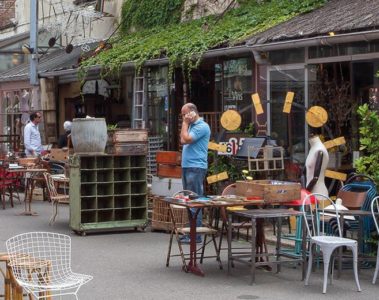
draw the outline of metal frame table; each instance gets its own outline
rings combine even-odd
[[[372,211],[356,210],[338,210],[340,227],[343,235],[344,221],[344,216],[353,216],[358,218],[359,227],[358,232],[357,240],[358,244],[358,261],[363,261],[368,260],[376,262],[376,256],[371,256],[363,255],[360,251],[363,247],[363,218],[367,217],[372,218]],[[342,264],[343,258],[342,247],[339,251],[338,267],[337,278],[341,277],[342,269]],[[335,214],[335,210],[325,210],[325,213]],[[359,269],[359,262],[358,267]]]
[[[20,213],[20,215],[32,216],[36,216],[39,214],[31,210],[31,205],[33,192],[35,185],[34,176],[40,173],[47,172],[47,169],[43,169],[23,168],[14,168],[16,169],[9,168],[6,172],[13,173],[23,173],[26,181],[25,186],[25,196],[24,200],[25,204],[25,208],[24,212]],[[27,177],[27,174],[30,174],[30,177]],[[29,196],[28,194],[29,191]]]
[[[228,218],[228,274],[231,274],[231,269],[233,261],[237,261],[251,265],[251,284],[255,283],[255,274],[257,266],[264,266],[277,265],[277,272],[280,272],[280,264],[288,262],[302,262],[302,279],[304,279],[305,273],[305,244],[306,240],[305,235],[305,230],[303,230],[303,244],[302,242],[303,253],[302,257],[281,252],[281,233],[282,217],[299,216],[303,214],[301,212],[292,210],[271,208],[265,208],[263,209],[254,209],[242,211],[236,211],[229,213]],[[274,218],[278,219],[277,226],[277,233],[276,250],[274,254],[268,253],[256,254],[256,237],[257,229],[256,231],[257,220],[262,218]],[[232,226],[230,226],[232,219],[232,215],[241,216],[241,217],[251,219],[252,231],[251,252],[241,252],[234,254],[232,252]],[[274,256],[276,261],[257,261],[257,258]],[[286,257],[286,260],[281,260],[281,257]]]

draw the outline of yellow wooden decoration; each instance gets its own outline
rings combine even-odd
[[[283,113],[290,113],[291,111],[292,104],[294,97],[294,92],[287,92],[283,108]]]
[[[325,177],[331,178],[343,181],[346,181],[347,177],[347,174],[339,172],[329,170],[325,170]]]
[[[324,142],[324,147],[325,145],[326,149],[328,149],[338,146],[346,144],[346,141],[344,137],[337,137],[339,138],[335,138],[335,139]]]
[[[226,129],[227,130],[235,130],[239,128],[241,124],[241,115],[235,110],[226,110],[222,115],[220,120],[222,127]]]
[[[326,110],[323,107],[319,106],[314,106],[310,108],[309,108],[306,114],[306,122],[312,127],[313,127],[317,128],[322,126],[326,123],[328,119],[328,115]]]
[[[209,142],[208,147],[208,149],[217,151],[222,152],[227,152],[227,147],[226,145],[218,144],[213,142]]]
[[[212,175],[207,177],[207,181],[209,185],[210,184],[227,179],[229,178],[227,172],[225,171],[223,172],[222,172],[218,174]]]
[[[230,211],[235,211],[248,210],[242,206],[234,206],[232,207],[227,207],[227,210]]]
[[[260,98],[258,93],[254,93],[256,94],[252,94],[251,99],[252,97],[253,106],[254,104],[255,110],[257,115],[262,114],[264,113],[263,108],[261,103]]]

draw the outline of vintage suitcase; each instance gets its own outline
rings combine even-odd
[[[274,203],[287,202],[292,200],[296,200],[300,199],[301,187],[300,183],[282,181],[272,180],[256,180],[252,181],[236,181],[237,195],[248,197],[254,197],[258,198],[263,199],[265,203]]]
[[[164,164],[181,165],[181,152],[173,151],[157,151],[156,156],[156,162],[159,164]]]
[[[157,164],[157,175],[160,177],[177,178],[181,178],[182,174],[182,171],[180,166],[167,164]]]
[[[176,193],[183,190],[183,187],[181,178],[160,178],[156,176],[152,176],[151,193],[156,196],[172,196]]]

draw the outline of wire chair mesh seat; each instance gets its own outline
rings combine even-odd
[[[11,238],[6,241],[6,246],[13,275],[17,282],[28,294],[32,294],[37,299],[45,299],[57,296],[69,295],[73,295],[78,299],[77,293],[80,287],[94,278],[90,275],[81,274],[72,272],[71,267],[71,238],[67,235],[48,232],[30,232],[17,235]]]

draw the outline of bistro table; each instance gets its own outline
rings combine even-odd
[[[37,168],[9,168],[8,167],[7,172],[12,173],[21,173],[24,175],[25,181],[25,196],[24,200],[25,204],[25,208],[24,212],[20,213],[20,215],[32,216],[36,216],[39,214],[31,210],[31,205],[33,192],[35,185],[34,177],[37,175],[47,171],[47,169]]]
[[[277,272],[280,272],[280,266],[282,263],[293,262],[302,262],[302,279],[304,279],[305,271],[304,265],[305,259],[305,230],[303,230],[303,241],[302,245],[303,249],[303,253],[302,257],[281,252],[281,235],[282,217],[300,216],[302,213],[298,211],[276,208],[263,208],[261,209],[253,209],[241,211],[233,211],[233,214],[229,213],[228,220],[228,274],[230,274],[233,261],[237,261],[251,265],[251,284],[255,283],[255,272],[257,266],[269,266],[273,264],[277,265]],[[268,253],[256,254],[257,219],[263,219],[265,218],[273,218],[278,219],[277,226],[277,234],[276,251],[272,254]],[[232,215],[241,216],[241,217],[251,219],[252,231],[251,252],[239,252],[235,254],[232,253],[232,226],[229,225],[232,223]],[[263,256],[266,257],[273,256],[276,261],[261,261],[259,258]],[[280,257],[285,257],[288,258],[284,260]]]
[[[192,273],[199,276],[204,276],[204,272],[200,268],[197,263],[196,230],[196,220],[199,213],[201,209],[206,208],[222,208],[235,206],[239,206],[254,205],[258,203],[263,203],[263,201],[258,200],[250,201],[246,200],[242,197],[234,197],[232,198],[220,196],[216,196],[214,197],[210,197],[210,200],[206,201],[200,201],[196,200],[184,201],[184,200],[171,197],[164,198],[164,201],[170,205],[172,204],[184,207],[187,209],[189,222],[190,226],[190,256],[188,265],[187,270]]]

